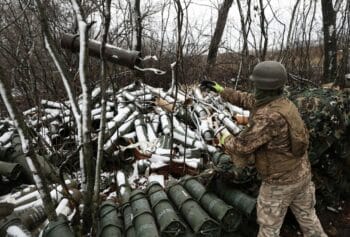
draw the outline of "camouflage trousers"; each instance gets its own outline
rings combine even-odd
[[[257,203],[257,221],[260,227],[259,230],[258,237],[278,237],[285,216],[288,208],[290,207],[298,222],[305,237],[327,237],[316,214],[314,206],[316,202],[315,195],[315,187],[310,177],[295,184],[287,185],[275,185],[264,183],[261,185]]]

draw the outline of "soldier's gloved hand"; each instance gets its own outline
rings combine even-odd
[[[227,129],[228,128],[222,128],[224,129],[219,128],[218,130],[221,130],[215,134],[217,134],[216,137],[218,138],[219,142],[220,145],[224,145],[225,141],[231,134]]]
[[[201,81],[200,86],[202,88],[206,88],[212,91],[217,93],[221,93],[224,89],[225,88],[216,82],[207,80],[203,80],[205,81]]]
[[[227,138],[232,134],[230,133],[227,131],[227,132],[222,134],[220,138],[219,143],[222,145],[224,145],[226,138]]]

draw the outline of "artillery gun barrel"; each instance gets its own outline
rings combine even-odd
[[[107,61],[120,65],[130,67],[128,68],[134,69],[134,65],[139,66],[141,63],[140,52],[136,51],[125,50],[106,43],[105,50],[105,56]],[[63,34],[61,41],[61,47],[69,50],[75,53],[79,52],[80,43],[78,35],[68,34]],[[94,56],[92,57],[100,58],[100,50],[101,42],[94,40],[88,39],[87,46],[89,50],[89,55]]]

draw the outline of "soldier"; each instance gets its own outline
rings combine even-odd
[[[247,128],[237,136],[229,134],[222,134],[220,141],[228,154],[232,157],[238,157],[242,159],[254,158],[256,167],[262,178],[262,183],[257,201],[257,221],[260,227],[258,237],[278,237],[288,207],[290,207],[298,222],[305,236],[322,237],[326,236],[315,211],[315,187],[311,179],[311,170],[307,150],[309,142],[309,136],[308,131],[295,105],[289,100],[283,96],[283,88],[287,78],[286,70],[282,64],[272,61],[266,61],[258,64],[254,69],[250,79],[254,84],[255,90],[254,94],[238,91],[228,88],[224,88],[214,81],[203,81],[200,85],[220,94],[223,99],[231,103],[253,111]]]

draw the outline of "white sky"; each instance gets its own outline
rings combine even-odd
[[[222,3],[222,0],[192,0],[188,12],[190,25],[192,29],[192,33],[195,35],[201,34],[198,32],[204,31],[200,38],[202,43],[208,43],[215,28],[217,17],[217,11],[218,3]],[[240,17],[236,1],[234,0],[230,10],[222,42],[227,47],[236,50],[240,48]],[[278,19],[286,25],[286,30],[285,37],[286,37],[291,16],[293,7],[296,1],[297,0],[271,0],[271,5]],[[269,48],[280,44],[283,30],[282,25],[275,20],[269,6],[266,5],[265,13],[266,17],[270,22],[269,27]],[[259,6],[259,0],[251,0],[252,33],[259,39],[260,35],[259,23],[260,25],[259,11],[254,11],[254,6]],[[322,19],[320,1],[317,1],[315,20],[313,26],[313,39],[317,39],[322,30],[321,19]],[[172,6],[170,22],[168,29],[169,34],[174,31],[176,24],[176,18],[174,6]],[[307,10],[312,0],[301,0],[299,6],[299,11]],[[159,23],[161,18],[159,13],[153,16],[154,21]],[[308,27],[312,14],[310,14],[306,21],[306,27]],[[246,10],[246,1],[241,1],[243,9]],[[252,42],[253,40],[251,36],[249,38]],[[161,0],[159,1],[151,1],[154,2],[162,2]],[[300,31],[301,26],[297,27]],[[310,12],[312,13],[313,9],[311,8]],[[266,0],[263,2],[267,4]],[[301,21],[299,18],[299,24]]]
[[[188,10],[189,27],[190,33],[187,38],[186,44],[203,45],[208,46],[213,32],[215,28],[217,18],[218,6],[224,0],[192,0]],[[315,20],[313,21],[311,39],[318,40],[322,39],[322,22],[321,5],[319,0],[300,0],[297,17],[299,17],[293,25],[293,27],[296,31],[295,35],[301,39],[303,28],[308,32],[310,28],[310,23],[314,9],[309,4],[316,2]],[[232,50],[239,50],[241,46],[242,42],[240,31],[240,17],[236,1],[234,0],[230,10],[222,41],[223,46]],[[142,8],[141,12],[145,12],[146,6],[152,5],[152,9],[156,9],[154,14],[145,18],[143,22],[144,26],[144,33],[149,37],[160,39],[161,31],[161,18],[160,7],[166,0],[141,0]],[[262,0],[266,6],[265,11],[266,18],[270,22],[268,31],[269,41],[268,47],[277,49],[282,41],[283,26],[274,18],[269,6],[267,4],[268,0]],[[284,38],[286,38],[293,7],[297,0],[269,0],[274,11],[278,19],[287,26]],[[259,26],[260,22],[259,16],[260,10],[254,11],[254,6],[259,6],[259,0],[251,0],[251,16],[252,20],[251,33],[248,40],[253,44],[253,34],[258,42],[261,34]],[[176,16],[175,7],[173,1],[171,1],[169,22],[167,27],[165,41],[171,44],[176,42]],[[112,12],[112,26],[125,20],[125,14]],[[246,15],[246,1],[241,0],[244,13]],[[306,12],[310,11],[304,20],[302,12]],[[127,0],[114,0],[125,4]],[[184,7],[184,2],[188,2],[191,0],[181,0]],[[338,19],[342,14],[338,12]],[[343,5],[345,5],[346,1],[343,1]],[[184,27],[186,26],[186,22],[184,22]]]

